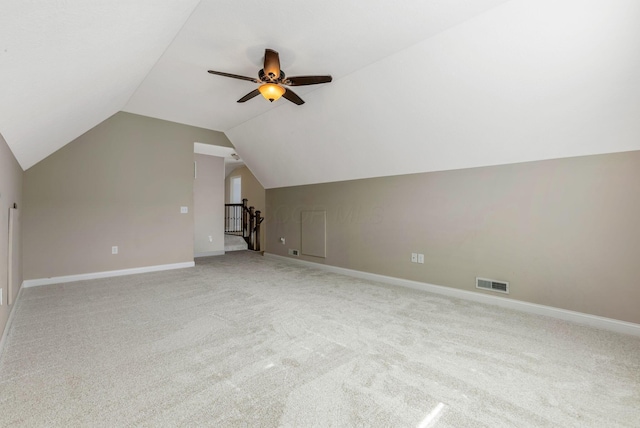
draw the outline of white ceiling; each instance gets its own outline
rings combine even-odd
[[[240,105],[235,101],[257,87],[254,83],[207,74],[208,68],[256,78],[262,66],[265,47],[280,52],[281,67],[287,76],[318,74],[331,74],[336,81],[346,76],[501,3],[507,0],[403,0],[400,8],[398,2],[377,0],[364,4],[360,1],[329,0],[321,2],[287,1],[267,2],[258,0],[228,1],[203,0],[123,109],[130,112],[222,131],[227,130],[288,102],[270,104],[259,98]],[[292,88],[301,96],[320,86]]]
[[[2,1],[0,16],[0,130],[22,168],[26,169],[122,109],[183,25],[198,2],[197,0],[164,0],[142,1],[107,0],[40,0],[24,1]]]
[[[242,158],[265,188],[640,149],[640,2],[633,0],[419,0],[358,2],[354,0],[314,2],[288,1],[203,1],[43,0],[5,4],[0,19],[0,131],[25,170],[119,110],[226,132]],[[283,99],[271,104],[259,96],[241,105],[235,101],[256,87],[254,83],[207,74],[209,69],[256,77],[266,47],[280,51],[281,67],[287,75],[333,74],[333,83],[293,89],[308,102],[298,107]]]

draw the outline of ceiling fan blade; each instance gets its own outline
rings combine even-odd
[[[233,74],[222,72],[212,70],[208,70],[208,73],[237,79],[249,81],[256,83],[260,83],[257,79],[249,77]]]
[[[271,49],[265,49],[264,68],[264,73],[270,78],[274,80],[280,78],[280,68],[279,53]]]
[[[289,89],[286,89],[285,93],[281,96],[283,97],[294,103],[294,104],[301,105],[305,103],[299,96]]]
[[[259,90],[257,89],[255,89],[237,101],[238,103],[242,103],[247,101],[251,99],[260,94]]]
[[[288,77],[283,83],[290,86],[295,86],[312,85],[317,84],[328,83],[332,81],[332,76],[328,75],[321,76],[300,76]]]

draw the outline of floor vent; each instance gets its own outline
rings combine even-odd
[[[499,292],[507,294],[509,293],[509,283],[504,281],[498,281],[490,279],[476,277],[476,288]]]

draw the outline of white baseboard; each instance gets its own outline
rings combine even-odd
[[[632,323],[594,315],[573,311],[496,296],[487,295],[475,292],[398,278],[360,271],[317,263],[268,253],[264,253],[267,257],[299,264],[349,276],[435,293],[448,296],[502,307],[528,313],[556,318],[619,333],[640,336],[640,324]]]
[[[213,256],[225,255],[225,250],[219,250],[217,251],[211,251],[196,253],[194,254],[194,258],[206,257]]]
[[[186,268],[195,266],[195,262],[191,261],[192,262],[186,262],[135,268],[100,272],[65,276],[45,278],[26,280],[23,283],[23,287],[27,288],[31,287],[63,283],[94,279],[113,277],[135,274],[153,272],[176,269]]]
[[[0,339],[0,359],[3,354],[7,336],[11,326],[15,312],[15,308],[19,300],[22,293],[22,287],[21,287],[15,299],[12,303],[9,315]]]

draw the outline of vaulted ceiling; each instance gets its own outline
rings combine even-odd
[[[632,0],[378,0],[364,2],[352,0],[296,1],[144,0],[39,0],[6,2],[0,15],[0,132],[25,170],[120,110],[224,132],[265,188],[370,177],[422,172],[640,149],[640,2]],[[254,83],[207,74],[212,69],[254,77],[261,66],[265,47],[280,51],[281,67],[287,75],[332,74],[331,84],[293,88],[307,103],[299,107],[282,99],[271,104],[260,96],[240,105],[235,101],[256,87]]]

